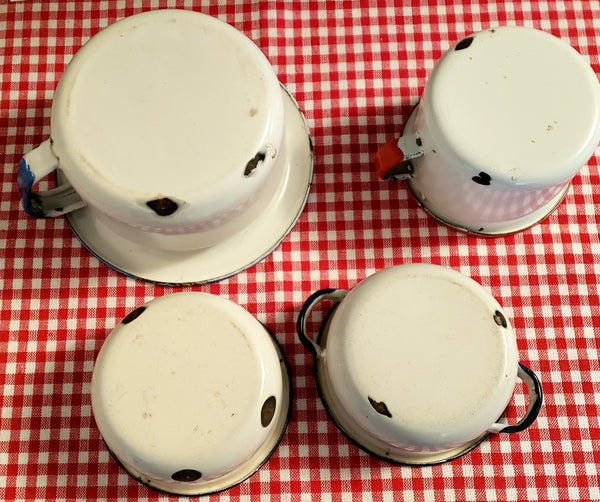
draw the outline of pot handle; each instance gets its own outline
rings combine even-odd
[[[58,160],[52,151],[52,139],[47,139],[36,148],[25,154],[18,165],[17,180],[17,186],[24,210],[31,216],[38,218],[56,217],[87,205],[68,182],[51,190],[36,193],[32,190],[35,183],[45,176],[58,168]]]
[[[383,179],[391,179],[395,180],[406,179],[413,177],[414,167],[410,161],[415,158],[421,157],[424,153],[420,137],[416,134],[412,134],[389,141],[379,148],[375,155],[374,159],[377,173]]]
[[[541,407],[543,398],[541,384],[535,373],[530,369],[520,362],[517,376],[527,384],[529,392],[529,403],[527,412],[523,418],[514,425],[510,425],[498,423],[493,424],[488,430],[489,432],[502,433],[516,433],[524,430],[532,424],[536,419]]]
[[[308,298],[303,305],[298,316],[297,323],[297,331],[300,342],[317,357],[321,356],[323,349],[317,342],[307,336],[306,331],[306,324],[308,315],[317,304],[324,300],[330,300],[338,302],[341,302],[348,292],[347,290],[326,288],[317,291]]]

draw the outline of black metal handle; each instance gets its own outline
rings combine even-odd
[[[535,373],[526,366],[519,362],[518,377],[527,384],[529,392],[529,404],[527,412],[523,418],[514,425],[507,425],[501,429],[494,431],[500,433],[515,433],[523,431],[533,423],[537,417],[542,405],[543,395],[540,381]]]
[[[311,352],[317,357],[321,355],[322,349],[317,342],[310,338],[306,333],[306,323],[308,315],[317,304],[324,300],[331,300],[339,302],[346,296],[348,290],[326,288],[317,291],[310,296],[303,305],[299,313],[297,321],[297,331],[300,342]]]

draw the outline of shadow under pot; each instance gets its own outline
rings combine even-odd
[[[515,337],[501,306],[481,285],[456,271],[435,265],[411,264],[389,268],[368,277],[351,290],[325,289],[316,292],[305,301],[298,318],[298,335],[302,344],[314,354],[317,386],[322,401],[331,417],[341,431],[358,446],[367,452],[390,462],[412,465],[429,465],[449,461],[467,453],[479,444],[491,433],[518,433],[534,423],[542,403],[542,392],[539,380],[531,370],[519,362]],[[529,395],[528,408],[524,416],[513,426],[501,418],[512,397],[518,378],[527,384]],[[311,310],[325,300],[336,303],[325,319],[316,342],[307,330]]]
[[[120,322],[105,341],[95,363],[91,389],[93,414],[104,442],[119,465],[135,479],[151,488],[176,495],[197,496],[223,491],[243,481],[259,469],[275,451],[285,432],[291,407],[291,386],[289,369],[284,355],[275,339],[258,320],[241,307],[219,296],[197,292],[183,292],[157,298],[134,310]]]

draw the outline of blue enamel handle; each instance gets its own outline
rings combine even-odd
[[[17,177],[18,190],[24,210],[31,216],[38,218],[56,217],[85,206],[85,203],[70,184],[66,183],[53,189],[42,192],[33,191],[34,185],[42,178],[57,169],[58,161],[52,151],[52,141],[48,139],[23,157],[18,166]]]

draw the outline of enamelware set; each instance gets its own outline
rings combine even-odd
[[[312,139],[297,102],[279,82],[264,54],[247,38],[228,24],[203,14],[181,10],[157,10],[124,18],[96,34],[74,55],[58,85],[52,107],[51,137],[23,157],[18,169],[18,187],[26,213],[38,218],[64,215],[81,243],[107,265],[128,276],[167,285],[202,284],[232,276],[261,260],[279,245],[297,221],[308,198],[313,172]],[[455,271],[434,265],[406,264],[376,272],[349,291],[334,289],[321,290],[308,297],[298,316],[298,339],[314,355],[316,383],[323,403],[338,428],[363,450],[394,463],[429,466],[463,456],[492,433],[517,433],[533,423],[543,402],[540,383],[534,372],[519,362],[515,335],[501,306],[481,285]],[[568,45],[547,33],[520,27],[500,27],[471,35],[450,48],[436,66],[400,137],[382,146],[375,156],[375,168],[383,179],[403,179],[422,207],[441,222],[469,233],[492,236],[518,232],[542,220],[560,203],[573,177],[590,158],[600,139],[600,84],[586,61]],[[225,490],[252,475],[276,449],[285,431],[291,407],[291,379],[285,356],[273,335],[242,307],[212,294],[194,292],[165,295],[134,310],[115,327],[100,350],[92,376],[92,407],[97,426],[114,459],[135,479],[153,488],[173,494],[200,495]],[[528,386],[528,410],[515,425],[501,419],[519,379]],[[334,304],[318,334],[307,331],[312,310],[324,300]],[[35,183],[54,171],[58,188],[36,193]]]

